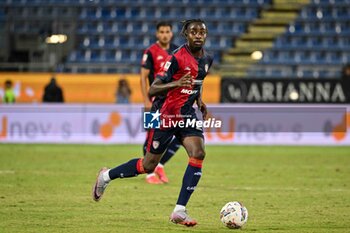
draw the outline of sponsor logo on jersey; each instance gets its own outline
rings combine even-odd
[[[142,60],[143,63],[145,63],[148,57],[148,54],[144,54]]]
[[[167,71],[169,68],[171,64],[171,62],[169,61],[167,62],[166,62],[164,66],[164,70]]]
[[[160,143],[159,141],[153,141],[152,144],[153,148],[156,149],[159,147]]]
[[[186,89],[182,89],[181,92],[182,94],[186,94],[190,95],[195,94],[199,91],[197,90],[192,90]]]
[[[193,80],[194,85],[202,85],[203,81],[204,80]]]

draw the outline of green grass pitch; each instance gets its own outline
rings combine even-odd
[[[22,145],[0,144],[0,232],[138,232],[142,233],[173,232],[236,232],[223,226],[219,219],[219,210],[228,201],[241,201],[249,210],[249,220],[242,232],[350,232],[350,147],[313,147],[207,146],[207,155],[204,165],[202,178],[188,205],[189,214],[198,220],[198,225],[192,228],[188,228],[170,223],[168,219],[176,201],[180,187],[183,173],[187,165],[187,156],[182,148],[165,167],[170,180],[170,184],[154,186],[146,184],[142,175],[131,179],[114,180],[107,189],[103,198],[98,204],[91,200],[91,189],[98,171],[103,165],[112,167],[139,155],[141,151],[140,145]]]

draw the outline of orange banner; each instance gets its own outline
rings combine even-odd
[[[116,103],[116,95],[119,79],[126,79],[128,82],[132,92],[130,100],[131,103],[143,103],[140,85],[140,78],[138,74],[57,74],[55,75],[57,83],[63,89],[64,98],[66,103]],[[45,86],[49,83],[52,74],[48,73],[0,73],[0,88],[3,92],[5,80],[12,80],[15,92],[17,97],[15,102],[22,103],[29,103],[42,102],[42,98]],[[220,93],[220,77],[215,75],[210,75],[205,80],[203,88],[203,98],[206,103],[219,103]]]

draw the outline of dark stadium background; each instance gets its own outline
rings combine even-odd
[[[122,0],[118,1],[108,0],[0,0],[0,56],[1,86],[4,79],[11,78],[10,72],[25,72],[16,78],[21,81],[27,74],[37,83],[39,78],[44,84],[54,72],[60,80],[60,74],[90,74],[113,74],[117,77],[122,74],[138,74],[140,67],[140,61],[144,49],[155,41],[155,23],[161,20],[173,22],[174,42],[179,45],[184,42],[180,35],[181,21],[190,18],[202,18],[207,22],[209,34],[205,47],[211,52],[215,59],[211,74],[220,76],[216,83],[221,83],[221,87],[216,85],[212,90],[220,97],[211,98],[209,102],[298,102],[349,103],[349,83],[345,73],[350,62],[350,4],[349,0],[169,0],[136,0],[132,1]],[[274,96],[277,83],[283,86],[283,92],[291,82],[296,90],[300,90],[300,83],[310,86],[321,86],[328,82],[331,87],[322,89],[330,96],[333,94],[335,85],[339,84],[346,95],[345,99],[332,99],[325,97],[320,100],[310,97],[304,100],[297,99],[269,100],[259,99],[249,100],[244,97],[241,89],[248,89],[252,82],[262,91],[267,82],[273,86]],[[18,97],[18,102],[29,102],[34,99],[25,98],[25,93]],[[39,73],[48,75],[38,78],[29,75]],[[112,99],[100,99],[95,102],[110,102]],[[78,102],[82,100],[68,98],[68,102]],[[314,92],[315,87],[311,87],[310,91]],[[68,89],[66,95],[72,95]],[[141,102],[138,97],[134,102]]]
[[[349,232],[350,131],[350,0],[0,0],[0,232],[140,232],[144,233],[195,232],[228,232],[219,220],[219,211],[228,201],[241,201],[249,210],[249,219],[242,231],[271,232]],[[198,226],[187,230],[169,222],[169,215],[173,209],[187,161],[186,151],[181,147],[166,167],[170,182],[166,185],[147,186],[143,177],[119,180],[108,188],[103,201],[96,203],[91,200],[90,190],[99,168],[103,166],[111,167],[141,155],[145,134],[143,127],[143,104],[140,86],[140,66],[143,50],[155,41],[156,23],[164,19],[173,24],[174,42],[179,45],[185,41],[180,35],[181,20],[200,17],[207,23],[209,33],[205,47],[214,57],[214,64],[204,82],[203,97],[209,108],[209,115],[223,121],[224,128],[205,130],[206,156],[201,182],[189,205],[191,213],[199,222]],[[42,103],[44,88],[53,76],[64,92],[64,103]],[[126,79],[131,88],[130,104],[116,104],[116,90],[120,79]],[[7,105],[3,100],[6,80],[12,81],[17,103]]]

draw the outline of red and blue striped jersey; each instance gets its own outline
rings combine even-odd
[[[203,55],[200,57],[194,57],[190,51],[188,46],[186,43],[174,51],[173,55],[169,55],[161,71],[155,76],[160,79],[163,83],[167,83],[178,80],[190,71],[190,75],[194,77],[194,84],[190,87],[178,87],[168,91],[164,102],[160,109],[163,116],[177,116],[178,119],[180,115],[184,118],[190,117],[192,118],[196,117],[193,105],[200,94],[203,80],[207,75],[213,61],[212,57],[203,49]]]
[[[154,43],[144,51],[142,59],[141,66],[145,68],[150,70],[149,77],[148,75],[149,85],[153,83],[155,76],[161,69],[164,64],[166,59],[172,52],[178,48],[179,47],[171,43],[168,50],[164,50],[158,43]]]

